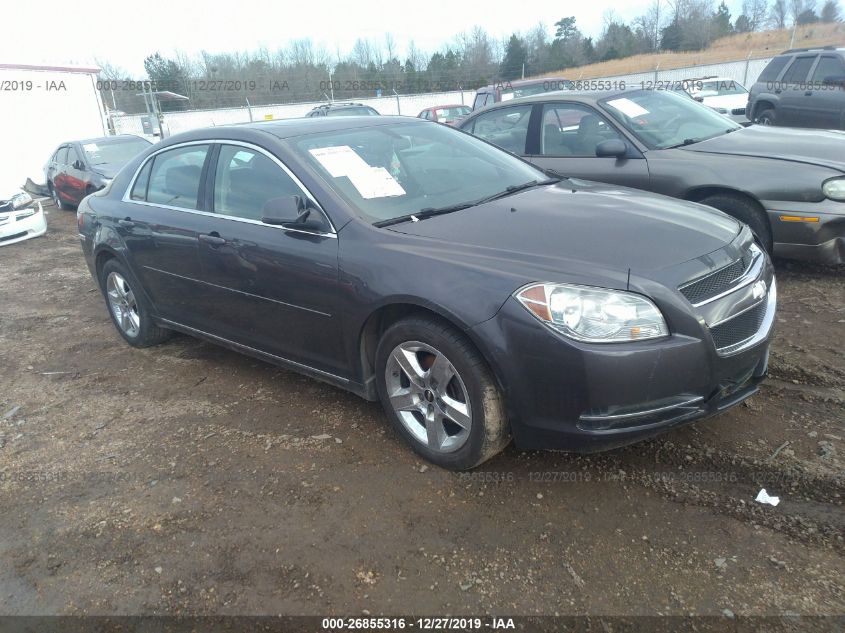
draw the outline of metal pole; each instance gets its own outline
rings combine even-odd
[[[746,59],[745,69],[744,74],[743,86],[747,86],[748,73],[749,69],[751,55],[752,55],[753,51],[749,51],[749,53]]]
[[[333,103],[334,100],[333,93],[333,85],[332,74],[330,70],[329,72],[329,78],[330,96],[331,94],[330,99]]]
[[[522,67],[522,73],[521,78],[524,79],[525,77],[525,65],[523,62]]]
[[[398,94],[395,89],[396,88],[393,88],[393,92],[396,98],[397,106],[397,114],[401,116],[401,108],[400,99]]]
[[[249,115],[249,118],[250,122],[253,122],[253,114],[252,112],[250,103],[248,98],[246,96],[245,99]]]

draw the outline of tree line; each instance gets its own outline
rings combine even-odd
[[[402,55],[390,33],[381,41],[358,39],[347,55],[332,54],[308,38],[296,40],[275,51],[264,48],[248,52],[189,55],[180,52],[169,58],[156,51],[143,61],[147,77],[140,81],[108,63],[101,63],[101,94],[108,109],[132,113],[145,112],[144,91],[171,92],[188,98],[169,102],[163,95],[160,108],[165,111],[289,103],[325,100],[344,100],[380,96],[475,89],[491,83],[550,73],[591,63],[662,51],[692,51],[704,49],[714,40],[731,34],[843,20],[838,0],[825,0],[821,5],[815,0],[743,0],[741,12],[734,18],[724,1],[717,5],[714,0],[654,0],[645,13],[626,24],[611,11],[605,13],[602,31],[596,38],[583,35],[574,16],[561,17],[552,30],[540,24],[526,33],[515,33],[500,41],[479,27],[456,36],[440,51],[428,55],[409,42]]]

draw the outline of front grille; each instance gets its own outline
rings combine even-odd
[[[750,265],[752,256],[749,252],[741,259],[698,280],[694,281],[679,288],[680,292],[693,304],[699,304],[720,294],[729,289],[736,280],[740,278]]]
[[[766,313],[766,301],[763,300],[752,308],[730,319],[710,328],[710,332],[716,347],[720,351],[734,346],[753,337],[761,327]]]
[[[734,115],[743,115],[746,113],[746,109],[747,108],[744,107],[740,108],[735,108],[730,111]]]

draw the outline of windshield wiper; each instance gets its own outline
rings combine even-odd
[[[459,211],[505,197],[533,187],[554,184],[562,180],[559,178],[552,178],[541,181],[535,180],[518,185],[509,186],[505,190],[489,196],[473,201],[446,206],[437,208],[429,207],[424,208],[417,212],[377,222],[373,225],[380,228],[409,221],[418,221],[431,217]]]
[[[724,132],[705,137],[693,138],[684,139],[684,141],[680,143],[662,148],[663,149],[672,149],[698,143],[704,141],[726,134],[736,131],[739,128],[729,128],[724,130]]]

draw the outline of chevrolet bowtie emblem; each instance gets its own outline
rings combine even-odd
[[[766,295],[767,287],[766,282],[762,280],[755,282],[752,288],[752,294],[755,299],[760,299]]]

